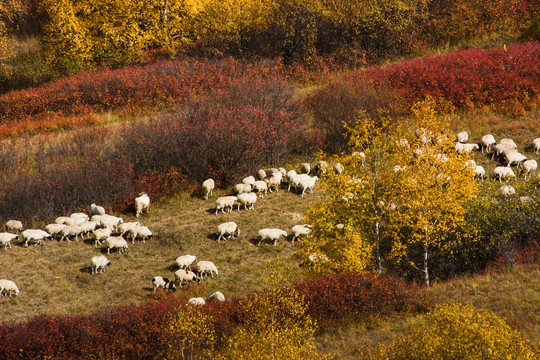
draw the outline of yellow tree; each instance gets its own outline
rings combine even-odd
[[[453,136],[442,119],[436,115],[433,101],[429,99],[413,106],[413,128],[415,135],[410,134],[409,141],[411,149],[402,148],[403,158],[407,160],[401,164],[404,168],[399,172],[403,177],[396,185],[396,192],[399,197],[399,205],[395,215],[402,231],[396,238],[393,251],[398,258],[407,260],[409,264],[423,273],[425,283],[429,286],[429,259],[430,249],[445,246],[445,235],[463,223],[466,211],[465,204],[476,196],[479,188],[473,178],[472,167],[467,165],[470,155],[458,153],[454,148]],[[409,257],[410,250],[418,244],[422,250],[422,258],[418,262]]]

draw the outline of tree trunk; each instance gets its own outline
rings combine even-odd
[[[428,263],[428,245],[426,244],[424,244],[424,254],[423,269],[425,282],[428,287],[430,286],[429,278]]]
[[[375,235],[376,251],[376,255],[378,274],[380,275],[382,272],[382,268],[380,250],[380,234],[379,225],[380,227],[379,221],[376,221],[375,226]]]

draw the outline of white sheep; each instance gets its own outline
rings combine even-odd
[[[466,143],[468,140],[468,133],[465,131],[463,131],[456,134],[456,141],[460,143]]]
[[[300,167],[300,172],[304,174],[309,174],[311,167],[309,163],[302,163]]]
[[[257,175],[258,179],[262,181],[267,175],[265,170],[261,169],[259,171],[258,169]]]
[[[205,192],[205,200],[208,200],[210,194],[211,197],[214,187],[215,189],[215,183],[213,179],[210,178],[204,181],[203,180],[202,186]]]
[[[264,180],[266,182],[268,190],[271,192],[273,187],[277,192],[279,190],[279,186],[281,183],[283,179],[283,177],[282,173],[278,171],[279,172],[274,172],[266,177]]]
[[[281,171],[277,168],[270,168],[266,170],[266,177],[275,173],[279,172]]]
[[[257,194],[253,192],[249,192],[251,193],[242,194],[238,195],[238,199],[237,210],[240,210],[240,206],[243,205],[246,210],[254,210],[254,204],[257,200]]]
[[[102,228],[109,228],[114,229],[118,226],[124,222],[124,220],[120,217],[118,217],[110,215],[104,214],[106,215],[101,215],[99,219],[99,223]],[[94,219],[94,217],[91,218]]]
[[[200,277],[205,277],[209,274],[213,277],[219,275],[218,270],[214,263],[210,261],[199,261],[196,266],[196,270],[198,273]]]
[[[256,180],[254,176],[247,176],[249,177],[245,177],[242,181],[242,183],[251,185],[252,187],[253,185],[254,184]]]
[[[80,224],[80,226],[83,230],[83,234],[87,234],[93,231],[98,227],[99,223],[95,221],[87,221],[87,222]]]
[[[515,177],[515,174],[511,168],[504,166],[499,166],[494,169],[494,175],[500,182],[502,178],[512,177]]]
[[[162,288],[166,290],[169,289],[173,291],[176,291],[176,286],[173,281],[167,278],[164,278],[160,276],[156,276],[152,279],[153,289],[154,293],[158,288]]]
[[[84,219],[82,220],[86,221],[90,220],[90,218],[87,214],[79,212],[77,213],[71,213],[69,217],[73,219]]]
[[[313,194],[313,189],[318,178],[319,177],[315,176],[313,178],[302,180],[299,185],[299,186],[302,191],[301,197],[303,198],[306,191],[307,190],[309,189],[311,194],[312,192]]]
[[[280,173],[281,173],[283,178],[285,177],[287,172],[285,168],[281,167],[278,168],[278,169]]]
[[[533,159],[530,160],[527,160],[522,163],[523,168],[525,172],[525,180],[526,180],[528,175],[531,173],[535,176],[538,165],[537,161]]]
[[[503,196],[508,196],[513,195],[517,192],[515,190],[512,186],[508,186],[502,186],[500,190]]]
[[[228,239],[231,237],[233,238],[240,235],[240,230],[238,226],[235,222],[227,222],[221,224],[217,226],[217,237],[218,235],[217,242],[219,243],[221,239]]]
[[[526,160],[527,160],[527,157],[520,153],[516,151],[511,153],[505,154],[505,157],[508,164],[506,165],[509,167],[514,163],[519,165]]]
[[[72,235],[76,241],[80,235],[82,239],[83,237],[84,229],[82,226],[78,225],[74,225],[72,226],[67,226],[60,231],[60,233],[61,237],[59,241],[61,242],[65,239],[69,242],[71,241],[70,238]]]
[[[497,156],[501,156],[505,157],[507,154],[512,153],[517,151],[516,149],[511,146],[507,144],[501,143],[498,144],[494,145],[493,148],[492,159],[494,159],[496,155]]]
[[[292,232],[293,236],[291,242],[294,243],[295,239],[298,240],[300,236],[307,236],[311,231],[311,226],[308,224],[305,224],[301,225],[296,225],[292,227]]]
[[[299,187],[301,182],[308,179],[312,179],[311,178],[308,174],[300,174],[291,176],[289,183],[288,190],[289,192],[291,187],[292,187],[296,189]]]
[[[224,213],[225,213],[224,209],[226,208],[230,208],[228,212],[231,212],[233,208],[234,204],[237,200],[237,196],[223,196],[225,197],[221,197],[216,200],[216,209],[215,214],[216,216],[219,210],[221,210],[223,214]]]
[[[511,148],[516,149],[517,149],[517,145],[516,144],[512,139],[504,138],[499,141],[499,144],[502,144]]]
[[[120,254],[126,251],[128,247],[128,243],[127,242],[123,237],[119,236],[111,236],[107,238],[106,238],[104,242],[104,244],[107,249],[107,253],[110,254],[110,250],[113,249],[118,249],[118,253]]]
[[[174,274],[175,278],[179,285],[179,286],[183,286],[184,282],[187,284],[187,283],[195,281],[199,283],[201,282],[201,280],[200,276],[189,270],[183,269],[178,269]]]
[[[489,153],[496,142],[494,137],[492,134],[488,134],[483,136],[482,137],[480,140],[481,147],[481,151],[483,154],[485,149],[487,154],[488,153]]]
[[[225,301],[225,297],[222,292],[217,291],[215,292],[209,296],[208,301],[212,301],[223,302]]]
[[[294,169],[287,172],[287,173],[285,177],[286,181],[290,183],[292,177],[296,176],[298,175],[296,171]]]
[[[59,216],[61,217],[56,218],[54,222],[54,223],[58,224],[62,224],[70,226],[75,225],[77,221],[81,220],[80,219],[76,219],[69,217],[63,216]]]
[[[234,190],[236,194],[240,194],[247,193],[251,192],[252,188],[253,187],[249,184],[245,183],[240,183],[235,185],[235,189]]]
[[[532,141],[532,145],[537,155],[540,150],[540,138],[537,138]]]
[[[10,232],[17,233],[21,232],[23,228],[23,225],[21,221],[17,220],[10,220],[6,222],[5,227],[6,231]]]
[[[148,241],[153,235],[153,234],[150,229],[146,226],[139,226],[135,228],[128,230],[127,237],[131,238],[133,245],[136,239],[137,239],[145,243],[147,239]]]
[[[100,256],[96,256],[92,257],[91,261],[92,265],[91,272],[93,274],[98,274],[99,270],[101,274],[105,271],[105,267],[110,265],[110,261],[107,257],[103,255],[98,255]]]
[[[0,295],[4,297],[6,292],[11,298],[12,296],[12,291],[17,297],[19,294],[19,290],[15,283],[11,280],[4,279],[0,279]]]
[[[195,256],[187,254],[179,257],[175,260],[175,262],[180,269],[186,269],[190,268],[192,264],[196,261],[196,256]]]
[[[328,165],[326,161],[322,160],[320,160],[314,167],[314,173],[319,176],[326,174],[328,169]],[[296,175],[296,170],[295,173]]]
[[[476,149],[479,149],[479,145],[478,144],[466,143],[455,143],[455,147],[454,147],[457,152],[461,154],[466,154],[471,152]]]
[[[22,239],[24,243],[24,247],[28,247],[29,242],[37,242],[33,245],[35,246],[40,245],[42,246],[43,244],[42,240],[44,239],[53,240],[52,236],[48,233],[47,232],[40,229],[26,229],[28,230],[24,230],[21,234]]]
[[[205,301],[202,297],[194,297],[189,299],[188,302],[191,305],[200,306],[204,306],[206,302]]]
[[[482,166],[478,165],[477,164],[474,168],[474,178],[476,178],[482,180],[483,180],[486,175],[485,170]]]
[[[266,196],[267,195],[268,187],[267,183],[265,181],[259,180],[254,183],[253,188],[254,192],[255,192],[258,194]]]
[[[135,203],[136,217],[138,217],[144,212],[148,213],[149,210],[150,200],[149,196],[145,193],[143,192],[136,198],[135,199]]]
[[[119,236],[123,236],[129,231],[135,229],[140,226],[140,222],[125,222],[120,224],[116,227],[116,231],[121,235]]]
[[[111,232],[112,232],[111,228],[101,228],[99,229],[95,229],[92,236],[94,240],[94,246],[102,245],[101,244],[101,242],[107,238],[111,236]]]
[[[94,203],[90,205],[90,214],[93,215],[103,215],[105,214],[105,210],[104,207],[97,205]]]
[[[342,164],[341,163],[337,163],[333,168],[333,169],[336,175],[337,174],[342,174],[344,170],[344,168]]]
[[[279,229],[271,228],[266,228],[258,231],[259,238],[258,245],[259,247],[262,241],[273,241],[275,246],[277,245],[277,241],[282,237],[287,237],[287,232],[283,230]]]
[[[45,230],[55,238],[57,235],[61,234],[61,231],[68,226],[64,224],[60,224],[52,223],[54,224],[49,224],[45,226]]]
[[[15,234],[4,232],[5,233],[0,233],[0,248],[2,245],[6,251],[8,247],[11,248],[12,248],[11,241],[17,241],[19,240],[19,236],[16,234]]]

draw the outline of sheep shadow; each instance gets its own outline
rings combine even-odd
[[[248,239],[248,242],[255,246],[259,246],[259,242],[260,242],[259,238],[252,238]]]
[[[80,267],[79,272],[84,273],[92,274],[92,266],[86,266],[81,268]]]

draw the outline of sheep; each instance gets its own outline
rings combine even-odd
[[[474,178],[479,178],[477,179],[483,180],[486,175],[485,170],[482,166],[478,165],[474,167]]]
[[[540,151],[540,138],[537,138],[532,141],[532,145],[536,154]]]
[[[88,221],[84,223],[83,223],[80,225],[79,225],[82,229],[83,230],[83,234],[87,234],[95,230],[99,224],[98,222],[94,221]]]
[[[511,168],[503,166],[499,166],[494,169],[494,176],[498,178],[498,179],[500,182],[503,177],[515,177],[515,174]]]
[[[267,175],[265,170],[261,169],[259,171],[258,169],[257,175],[258,179],[262,181]]]
[[[17,220],[10,220],[5,223],[5,227],[6,231],[14,233],[18,233],[22,231],[23,227],[23,225],[21,221]]]
[[[459,143],[455,143],[455,149],[458,153],[463,154],[469,153],[476,149],[479,149],[479,145],[477,144],[461,143],[457,142]]]
[[[52,223],[54,224],[50,224],[46,225],[45,230],[55,238],[57,235],[61,234],[62,230],[68,226],[64,224],[60,224]]]
[[[101,245],[101,241],[102,241],[111,236],[111,232],[112,232],[111,228],[104,228],[100,229],[97,229],[93,231],[94,246],[96,246]]]
[[[507,166],[509,167],[514,163],[518,164],[518,165],[528,159],[527,158],[527,157],[520,153],[516,151],[508,154],[505,154],[506,161],[508,162]]]
[[[107,253],[110,254],[110,250],[113,249],[118,249],[118,253],[120,254],[126,251],[128,247],[128,243],[127,242],[124,238],[120,236],[116,236],[114,237],[110,236],[105,239],[104,244],[105,245],[107,249]]]
[[[195,298],[191,298],[188,300],[188,304],[193,305],[200,306],[204,306],[206,302],[205,301],[202,297],[193,297]]]
[[[115,228],[124,222],[124,220],[120,217],[118,217],[110,215],[104,214],[106,215],[101,215],[101,217],[99,221],[99,225],[103,228],[109,228],[113,229]]]
[[[24,243],[24,247],[28,247],[28,244],[30,241],[37,242],[33,245],[35,246],[39,245],[43,246],[43,244],[42,240],[45,239],[52,240],[53,239],[51,235],[45,231],[38,229],[27,229],[22,232],[21,235]]]
[[[278,241],[280,237],[287,237],[287,232],[283,230],[279,229],[271,228],[265,228],[258,231],[259,238],[258,245],[256,246],[260,246],[261,242],[268,240],[274,242],[274,246],[276,246]]]
[[[341,163],[337,163],[333,168],[333,169],[336,175],[337,174],[342,174],[344,170],[344,168],[342,164]]]
[[[215,214],[216,216],[219,210],[221,210],[223,214],[224,213],[225,213],[224,209],[226,208],[230,208],[231,209],[227,212],[231,212],[233,208],[234,204],[237,200],[237,196],[224,196],[226,197],[221,197],[216,200],[216,209]]]
[[[249,177],[245,177],[242,181],[242,183],[251,185],[252,187],[253,185],[254,184],[256,180],[254,176],[247,176]]]
[[[312,192],[313,194],[313,188],[318,178],[317,176],[312,177],[314,178],[304,180],[300,182],[299,186],[302,190],[302,192],[301,197],[303,198],[306,191],[307,190],[309,189],[311,194]]]
[[[257,200],[257,194],[253,192],[249,192],[251,193],[247,193],[238,195],[238,199],[237,210],[240,210],[240,206],[243,205],[246,210],[254,210],[254,204]]]
[[[135,203],[136,217],[138,217],[144,212],[148,213],[149,210],[150,200],[149,196],[146,193],[142,192],[144,193],[140,193],[138,197],[134,200]]]
[[[11,297],[12,297],[12,292],[14,292],[15,296],[19,296],[19,290],[15,283],[11,280],[4,279],[0,279],[0,295],[5,296],[5,292],[6,293]]]
[[[213,190],[215,187],[215,183],[213,179],[210,178],[204,181],[203,180],[202,186],[205,192],[205,200],[208,200],[210,194],[211,196],[213,191]]]
[[[212,301],[223,302],[225,301],[225,297],[222,292],[217,291],[215,292],[209,296],[208,301]]]
[[[69,217],[61,216],[57,218],[56,218],[54,222],[54,223],[58,224],[62,224],[70,226],[75,225],[75,223],[79,220],[77,219],[71,218]]]
[[[311,169],[311,167],[309,163],[302,163],[300,168],[300,172],[305,174],[309,174],[309,173]]]
[[[134,244],[135,240],[138,239],[144,243],[148,240],[153,236],[153,234],[147,226],[139,226],[137,227],[128,231],[128,236],[130,236],[132,241],[132,244]]]
[[[110,265],[110,261],[107,257],[103,255],[98,255],[100,256],[96,256],[92,257],[91,261],[92,265],[91,273],[94,274],[98,274],[99,270],[101,274],[105,271],[105,267]]]
[[[90,205],[90,214],[93,215],[103,215],[105,214],[105,210],[104,207],[97,205],[94,203]]]
[[[270,175],[280,172],[278,168],[270,168],[266,170],[266,177],[268,177]]]
[[[121,235],[119,236],[123,236],[129,231],[135,229],[140,226],[140,222],[124,222],[126,223],[119,224],[116,229],[116,231]]]
[[[524,179],[526,180],[528,175],[532,172],[534,176],[536,173],[536,169],[537,171],[538,164],[536,160],[532,159],[533,160],[527,160],[522,163],[523,168],[525,172],[525,176]]]
[[[500,143],[493,146],[492,160],[496,156],[505,156],[510,153],[516,152],[517,150],[507,144],[502,144]]]
[[[289,182],[288,191],[289,191],[291,187],[294,187],[296,189],[299,187],[301,182],[308,179],[312,179],[311,178],[309,175],[305,174],[297,174],[299,175],[292,176]]]
[[[173,281],[167,278],[164,278],[160,276],[156,276],[152,279],[153,289],[155,293],[158,288],[162,288],[166,290],[169,289],[173,291],[176,291],[176,286]]]
[[[206,277],[209,273],[212,277],[219,275],[218,270],[214,263],[210,261],[199,261],[196,266],[196,270],[198,273],[200,277]]]
[[[517,149],[517,145],[516,144],[512,139],[504,138],[499,141],[499,144],[503,144],[509,147],[510,148]]]
[[[515,189],[511,186],[502,186],[500,190],[503,196],[507,196],[514,195],[516,193]]]
[[[199,283],[201,282],[201,277],[189,270],[182,269],[178,269],[174,274],[175,278],[179,285],[179,286],[183,286],[184,282],[187,284],[187,283],[195,281]]]
[[[253,187],[249,184],[244,183],[240,183],[235,185],[235,189],[234,189],[236,194],[240,194],[247,193],[251,192],[252,188]]]
[[[190,268],[192,264],[196,261],[196,256],[195,256],[187,254],[179,257],[175,260],[176,265],[181,269],[186,269]]]
[[[73,219],[83,219],[85,221],[89,221],[90,219],[90,218],[87,214],[83,213],[71,213],[69,217]]]
[[[315,165],[314,169],[314,173],[318,176],[320,176],[326,174],[328,169],[328,165],[326,161],[321,160]],[[296,174],[296,171],[293,173]]]
[[[12,248],[11,241],[17,241],[19,240],[19,236],[16,234],[15,234],[4,232],[5,233],[0,233],[0,247],[3,246],[6,251],[8,247],[11,248]]]
[[[217,242],[219,243],[222,238],[225,239],[229,239],[232,235],[232,239],[233,238],[240,235],[240,230],[238,226],[235,222],[227,222],[221,224],[217,226],[217,236],[218,234]]]
[[[278,170],[282,175],[282,178],[285,177],[287,172],[285,168],[281,167],[279,167]]]
[[[267,195],[268,187],[267,183],[265,181],[259,180],[255,182],[253,186],[253,190],[257,192],[256,193],[261,195],[262,197],[263,195],[265,196]]]
[[[460,143],[466,143],[468,140],[468,133],[465,131],[463,131],[456,134],[456,141]]]
[[[75,226],[67,226],[60,231],[61,237],[59,241],[63,241],[65,238],[69,243],[70,241],[69,237],[74,236],[74,239],[77,240],[79,236],[83,237],[84,229],[82,226],[78,225],[73,225]]]
[[[277,192],[284,176],[279,171],[271,174],[267,176],[264,180],[267,184],[267,187],[270,192],[272,192],[272,188],[276,188],[275,189]]]
[[[298,175],[296,171],[294,169],[287,172],[287,173],[285,177],[286,180],[289,184],[290,182],[293,177]]]
[[[293,236],[291,242],[294,243],[295,239],[298,240],[301,235],[307,236],[310,232],[311,230],[311,226],[307,224],[302,224],[304,225],[296,225],[292,227],[292,232]]]
[[[480,141],[481,147],[481,152],[484,153],[484,148],[486,151],[486,153],[490,152],[493,146],[496,142],[494,137],[492,134],[483,135]]]

